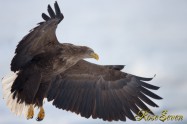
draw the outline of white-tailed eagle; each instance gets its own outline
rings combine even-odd
[[[94,118],[98,118],[109,121],[116,120],[126,121],[126,117],[135,121],[135,117],[141,109],[153,114],[153,113],[147,106],[147,104],[153,107],[159,107],[149,98],[158,99],[162,99],[161,97],[150,91],[151,90],[157,90],[160,88],[145,82],[152,80],[152,78],[145,78],[126,73],[121,71],[124,67],[123,65],[97,65],[84,60],[86,58],[93,58],[98,60],[99,56],[94,51],[94,50],[86,46],[78,46],[67,43],[60,43],[57,38],[55,32],[58,25],[64,18],[56,1],[54,4],[55,12],[48,4],[48,10],[49,16],[43,13],[42,16],[45,21],[38,23],[38,26],[31,30],[19,43],[15,51],[15,55],[12,60],[11,65],[11,69],[14,73],[12,75],[6,76],[2,79],[3,87],[3,98],[5,99],[10,110],[17,115],[26,114],[27,119],[33,118],[35,106],[40,108],[37,118],[38,121],[43,120],[45,114],[43,106],[43,101],[46,97],[48,101],[52,101],[52,104],[58,108],[61,109],[73,112],[87,118],[91,117]]]

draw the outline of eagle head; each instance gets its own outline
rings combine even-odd
[[[88,58],[93,58],[97,60],[99,60],[99,57],[97,53],[95,53],[93,49],[86,46],[79,46],[67,43],[66,43],[62,45],[62,51],[61,55],[64,57],[73,58],[77,60]]]

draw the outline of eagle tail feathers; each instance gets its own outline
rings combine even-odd
[[[23,101],[23,103],[18,102],[17,98],[14,98],[13,100],[13,93],[11,92],[11,88],[13,84],[15,79],[17,78],[17,74],[18,72],[13,73],[13,72],[9,74],[2,78],[2,84],[3,94],[3,98],[6,102],[7,107],[11,110],[11,112],[18,116],[21,116],[23,113],[26,117],[27,113],[28,110],[29,106],[30,105],[26,105]]]

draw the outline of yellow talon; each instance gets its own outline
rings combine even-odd
[[[34,115],[34,109],[33,105],[30,105],[29,110],[28,108],[27,119],[32,119]]]
[[[40,107],[40,111],[39,112],[36,120],[38,121],[42,121],[43,120],[45,116],[45,112],[43,107]]]

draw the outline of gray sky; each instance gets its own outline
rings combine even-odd
[[[100,56],[100,61],[90,60],[92,62],[100,64],[122,64],[127,65],[123,71],[141,76],[152,77],[155,73],[157,76],[150,83],[161,87],[156,93],[163,97],[165,99],[158,101],[154,101],[161,106],[158,108],[151,108],[156,114],[160,114],[163,110],[167,109],[171,115],[181,114],[187,117],[187,111],[185,111],[187,107],[187,100],[185,99],[187,94],[187,80],[186,76],[187,72],[187,0],[103,0],[81,0],[77,1],[69,0],[65,0],[61,1],[58,1],[60,7],[65,17],[58,27],[57,34],[59,41],[63,42],[67,42],[79,45],[86,45],[94,49]],[[1,14],[0,25],[0,78],[10,72],[10,62],[13,56],[16,46],[23,36],[27,34],[29,30],[36,26],[36,23],[42,21],[41,16],[41,12],[47,12],[47,5],[55,2],[52,0],[34,0],[30,1],[20,0],[12,1],[14,0],[0,0],[0,10]],[[48,123],[67,124],[78,123],[83,124],[89,123],[94,124],[98,123],[109,124],[101,120],[85,119],[73,113],[56,109],[51,103],[45,104],[46,113],[46,117],[41,124]],[[3,99],[0,99],[0,123],[6,124],[17,123],[21,124],[28,123],[36,123],[35,119],[27,121],[24,117],[17,117],[12,114],[7,107]],[[187,118],[182,122],[167,122],[165,123],[180,124],[187,122]],[[2,91],[0,87],[0,98],[2,98]],[[137,123],[145,123],[143,120]],[[127,123],[132,123],[131,121],[127,121]],[[160,123],[159,121],[154,123]]]

